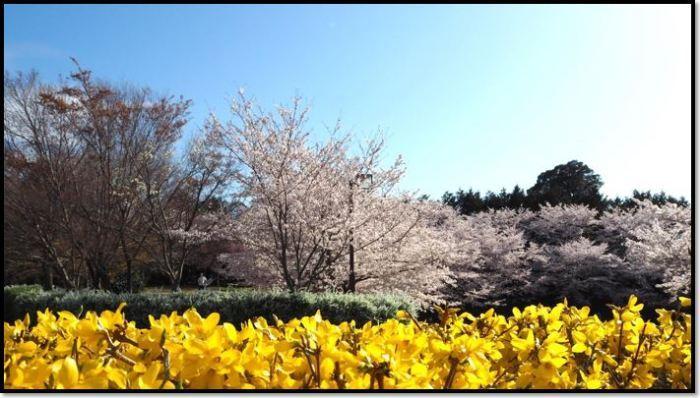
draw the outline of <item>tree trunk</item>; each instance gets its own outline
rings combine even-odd
[[[127,262],[127,288],[129,293],[133,293],[132,280],[132,265],[130,260],[128,261]]]
[[[106,270],[101,265],[100,270],[100,280],[102,289],[107,290],[111,289],[111,282],[108,274]]]
[[[110,281],[109,275],[105,266],[98,261],[93,260],[91,269],[92,269],[94,287],[98,289],[109,290],[111,286]]]
[[[353,198],[354,190],[354,185],[352,180],[350,183],[349,206],[349,218],[350,222],[349,239],[349,267],[347,289],[348,292],[354,293],[356,289],[356,283],[354,251],[354,230],[352,226],[352,218],[354,207],[354,202]]]
[[[184,261],[182,262],[178,268],[179,270],[176,275],[172,275],[171,278],[171,287],[173,292],[180,292],[181,290],[181,284],[183,272],[183,265]]]
[[[53,279],[53,270],[50,264],[46,261],[42,260],[41,262],[42,270],[44,274],[43,282],[44,282],[43,286],[45,290],[52,290],[54,286]]]
[[[125,239],[123,233],[121,233],[120,240],[121,245],[126,265],[127,273],[127,290],[129,293],[133,293],[132,278],[132,261],[131,257],[128,252]]]
[[[171,285],[171,290],[174,292],[180,292],[181,290],[180,282],[179,278],[172,278]]]
[[[91,261],[86,261],[86,264],[88,271],[89,278],[87,280],[87,286],[92,288],[99,289],[99,279],[97,275],[97,272]]]
[[[184,266],[185,260],[183,255],[182,261],[180,263],[179,267],[179,271],[174,279],[173,291],[177,291],[177,292],[181,291],[181,285],[184,268]]]
[[[352,242],[352,236],[351,241],[349,248],[349,275],[348,280],[347,291],[351,293],[355,293],[356,289],[356,277],[354,263],[354,245]]]

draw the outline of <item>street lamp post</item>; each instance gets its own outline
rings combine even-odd
[[[347,291],[355,293],[356,287],[356,278],[354,258],[354,230],[352,222],[352,217],[354,209],[354,187],[360,183],[369,181],[370,185],[372,181],[372,174],[360,173],[355,176],[355,178],[349,181],[350,190],[349,197],[349,219],[350,223],[349,236],[349,274]]]

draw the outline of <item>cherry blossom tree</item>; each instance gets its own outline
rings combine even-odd
[[[374,218],[366,217],[367,222],[355,229],[355,244],[358,250],[356,273],[357,290],[367,292],[400,292],[409,295],[422,302],[439,300],[441,285],[451,277],[449,266],[452,258],[458,253],[459,249],[454,243],[456,241],[452,224],[456,215],[452,209],[433,201],[405,197],[380,199],[389,202],[385,211],[376,211]],[[346,269],[342,262],[336,265],[335,274],[347,279]]]
[[[647,201],[639,201],[634,209],[620,209],[598,215],[596,211],[579,205],[547,206],[536,212],[507,210],[476,213],[454,222],[455,227],[443,238],[448,243],[450,234],[453,238],[451,264],[452,277],[446,280],[445,298],[453,303],[477,310],[490,306],[509,305],[525,305],[532,302],[555,303],[566,297],[576,305],[589,305],[597,311],[605,311],[605,304],[623,302],[631,294],[636,294],[650,304],[650,308],[666,305],[679,294],[687,294],[690,284],[690,209],[670,204],[659,206]]]
[[[539,245],[527,242],[524,231],[518,228],[524,220],[533,215],[527,210],[497,210],[478,213],[468,216],[457,222],[456,237],[458,250],[452,260],[451,270],[454,278],[448,282],[446,292],[448,300],[456,304],[466,305],[474,309],[505,305],[507,299],[509,306],[514,298],[529,288],[533,263],[543,261]]]
[[[658,206],[649,200],[635,200],[636,206],[629,209],[616,209],[603,215],[600,221],[602,226],[601,239],[615,245],[622,245],[621,254],[628,266],[639,271],[662,276],[662,281],[658,286],[673,297],[688,293],[690,289],[691,267],[691,208],[669,203]]]
[[[525,232],[528,240],[541,244],[559,245],[569,241],[575,240],[583,236],[597,223],[596,217],[598,212],[584,205],[551,205],[547,204],[542,206],[539,211],[530,213],[530,217],[523,219],[520,226]]]
[[[377,137],[355,148],[351,134],[342,133],[340,123],[329,129],[327,140],[314,141],[306,124],[309,110],[296,97],[290,107],[278,107],[275,112],[265,112],[242,95],[232,104],[235,120],[225,125],[219,124],[220,139],[230,155],[242,167],[235,177],[247,207],[234,224],[231,232],[254,251],[258,270],[268,270],[265,282],[282,283],[289,291],[324,289],[336,289],[350,292],[387,287],[386,281],[402,279],[404,274],[420,279],[422,272],[441,272],[424,266],[409,265],[398,256],[410,240],[417,241],[416,235],[428,222],[420,208],[424,206],[410,194],[399,192],[396,185],[405,172],[401,157],[386,165],[383,161],[384,141]]]

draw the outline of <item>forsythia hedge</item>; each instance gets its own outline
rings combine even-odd
[[[571,307],[565,302],[552,307],[534,306],[512,310],[512,316],[506,317],[489,310],[477,317],[451,309],[440,309],[440,323],[421,323],[404,310],[385,323],[356,326],[353,322],[336,325],[322,319],[320,315],[269,324],[262,318],[247,321],[239,329],[228,323],[219,324],[219,316],[216,312],[203,319],[194,309],[157,318],[150,316],[150,328],[139,329],[122,317],[123,303],[116,311],[88,312],[81,318],[67,311],[38,313],[38,324],[31,326],[28,316],[11,324],[4,322],[4,388],[136,388],[140,389],[205,388],[328,388],[332,389],[421,388],[548,388],[689,388],[691,373],[691,316],[678,310],[657,310],[658,322],[644,321],[638,313],[643,307],[633,295],[625,307],[612,307],[613,319],[605,322],[590,314],[587,307]],[[681,306],[690,306],[690,299],[681,298]]]

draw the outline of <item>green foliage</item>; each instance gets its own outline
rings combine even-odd
[[[359,326],[368,321],[379,322],[394,316],[399,309],[406,310],[416,314],[418,310],[417,306],[407,298],[399,295],[348,294],[332,293],[291,293],[278,291],[247,289],[210,290],[171,293],[148,292],[116,294],[104,291],[89,290],[73,291],[58,290],[44,291],[38,286],[5,286],[4,291],[4,320],[11,322],[22,317],[28,312],[35,322],[36,312],[49,308],[56,311],[67,310],[77,314],[88,310],[99,311],[116,309],[120,302],[127,302],[125,310],[127,319],[135,321],[139,327],[148,326],[148,315],[157,316],[175,311],[182,312],[194,306],[203,317],[212,312],[220,313],[222,322],[226,321],[236,325],[255,317],[262,316],[271,321],[273,314],[283,321],[296,317],[312,315],[319,309],[323,316],[335,323],[355,320]]]
[[[603,183],[600,176],[582,162],[573,160],[565,164],[558,165],[552,169],[543,172],[538,176],[536,184],[526,191],[516,185],[510,193],[503,188],[498,194],[490,191],[483,195],[478,191],[471,189],[467,191],[460,189],[454,192],[445,192],[442,198],[442,202],[454,208],[461,214],[467,215],[489,210],[528,208],[536,210],[546,203],[554,205],[561,204],[582,204],[599,210],[616,208],[629,209],[637,206],[636,200],[651,200],[654,204],[661,205],[672,203],[685,207],[689,207],[689,202],[683,197],[677,198],[664,192],[654,193],[647,191],[634,190],[631,197],[604,198],[599,191]]]
[[[4,288],[5,292],[10,291],[14,294],[36,294],[41,293],[43,289],[41,285],[37,284],[31,284],[27,285],[13,285],[5,286]]]
[[[638,205],[638,201],[648,200],[659,207],[669,203],[675,204],[682,207],[689,207],[690,205],[688,201],[682,196],[679,199],[662,191],[658,193],[653,193],[649,190],[645,191],[640,191],[635,189],[631,197],[622,198],[618,197],[608,201],[608,207],[618,207],[624,209],[636,208]]]
[[[593,170],[580,161],[573,160],[565,164],[561,164],[540,174],[535,185],[528,190],[528,196],[535,202],[539,204],[548,203],[552,205],[565,204],[581,204],[586,205],[592,208],[601,208],[602,202],[602,197],[599,191],[603,183],[599,175],[595,174]]]

